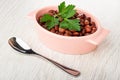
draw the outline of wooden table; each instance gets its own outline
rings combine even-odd
[[[41,8],[48,5],[56,5],[63,1],[61,0],[0,0],[0,80],[120,80],[120,28],[120,1],[118,0],[66,0],[66,3],[70,3],[74,4],[78,7],[84,9],[88,11],[94,15],[100,20],[101,26],[102,26],[110,30],[111,30],[111,32],[107,38],[100,44],[96,50],[88,54],[82,55],[68,55],[57,52],[50,49],[40,42],[38,36],[39,36],[36,32],[34,24],[34,22],[27,17],[27,14],[32,11],[36,9]],[[64,72],[49,62],[40,58],[33,56],[21,54],[18,52],[12,49],[8,44],[8,39],[13,36],[19,37],[21,38],[25,41],[36,51],[60,63],[72,68],[79,70],[82,74],[78,77],[74,77]]]

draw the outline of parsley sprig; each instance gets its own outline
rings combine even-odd
[[[58,6],[58,11],[59,9],[58,14],[54,15],[56,16],[52,16],[49,14],[44,14],[40,20],[40,22],[45,22],[48,30],[49,30],[55,26],[55,25],[59,25],[59,27],[66,29],[72,30],[79,31],[81,30],[80,23],[79,24],[80,20],[76,19],[71,19],[71,17],[73,17],[75,15],[76,11],[74,8],[75,8],[75,6],[71,4],[67,6],[65,5],[65,1],[63,2]],[[63,20],[61,23],[59,20],[59,18],[62,18]]]
[[[41,19],[40,21],[42,22],[46,22],[47,28],[49,30],[54,27],[54,26],[59,24],[59,19],[54,17],[55,16],[48,15],[50,14],[45,14]]]

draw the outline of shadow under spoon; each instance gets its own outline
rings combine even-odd
[[[9,39],[8,42],[11,47],[16,50],[22,53],[27,54],[32,54],[40,56],[45,59],[49,61],[64,71],[74,76],[79,76],[80,74],[80,72],[74,69],[72,69],[61,64],[60,64],[57,62],[42,55],[35,52],[23,41],[19,38],[13,37]]]

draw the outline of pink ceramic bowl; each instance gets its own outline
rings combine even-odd
[[[48,31],[42,27],[38,24],[37,20],[39,20],[39,16],[42,15],[52,9],[55,10],[57,10],[57,7],[49,6],[50,7],[46,7],[39,10],[36,10],[30,13],[29,15],[34,21],[36,25],[35,27],[38,32],[38,36],[39,36],[41,41],[48,47],[59,52],[69,54],[83,54],[88,53],[94,50],[104,39],[107,35],[109,31],[101,27],[101,26],[98,20],[93,16],[89,13],[81,9],[77,9],[78,14],[79,13],[83,12],[81,13],[87,14],[85,15],[91,17],[92,21],[94,21],[95,22],[97,27],[97,31],[94,33],[90,35],[81,37],[70,37],[58,35],[54,33]]]

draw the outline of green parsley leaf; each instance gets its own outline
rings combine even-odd
[[[44,14],[40,20],[40,22],[46,22],[51,20],[52,18],[52,16],[48,14]]]
[[[64,9],[65,10],[60,13],[61,17],[65,18],[69,18],[73,16],[76,12],[76,10],[73,10],[75,6],[73,5],[69,5]]]
[[[59,24],[59,19],[55,18],[52,18],[51,21],[46,22],[47,27],[48,25],[47,29],[49,30],[54,27],[54,26]]]
[[[66,29],[78,31],[80,31],[80,26],[79,22],[81,22],[77,19],[69,20],[70,19],[65,19],[60,23],[60,27]]]
[[[54,27],[54,26],[59,24],[59,19],[54,17],[55,16],[48,15],[50,14],[47,14],[43,15],[43,16],[40,20],[40,22],[46,22],[47,28],[49,30]]]
[[[79,24],[80,20],[76,19],[71,19],[72,16],[73,18],[74,14],[75,16],[76,10],[74,9],[75,7],[76,6],[71,4],[67,6],[65,4],[65,1],[63,2],[58,6],[58,11],[59,9],[58,14],[52,16],[48,14],[44,14],[42,18],[41,17],[40,22],[45,22],[46,25],[48,30],[49,30],[55,26],[55,25],[59,25],[59,27],[71,30],[80,31],[81,29],[80,22]],[[61,23],[60,19],[61,17],[63,21]]]
[[[69,18],[73,16],[76,12],[76,10],[74,10],[75,6],[73,5],[72,4],[67,6],[66,8],[65,3],[66,2],[62,2],[59,6],[58,9],[59,7],[59,15],[63,18]]]
[[[64,10],[66,6],[65,5],[65,1],[63,2],[58,6],[59,12],[60,13]]]

